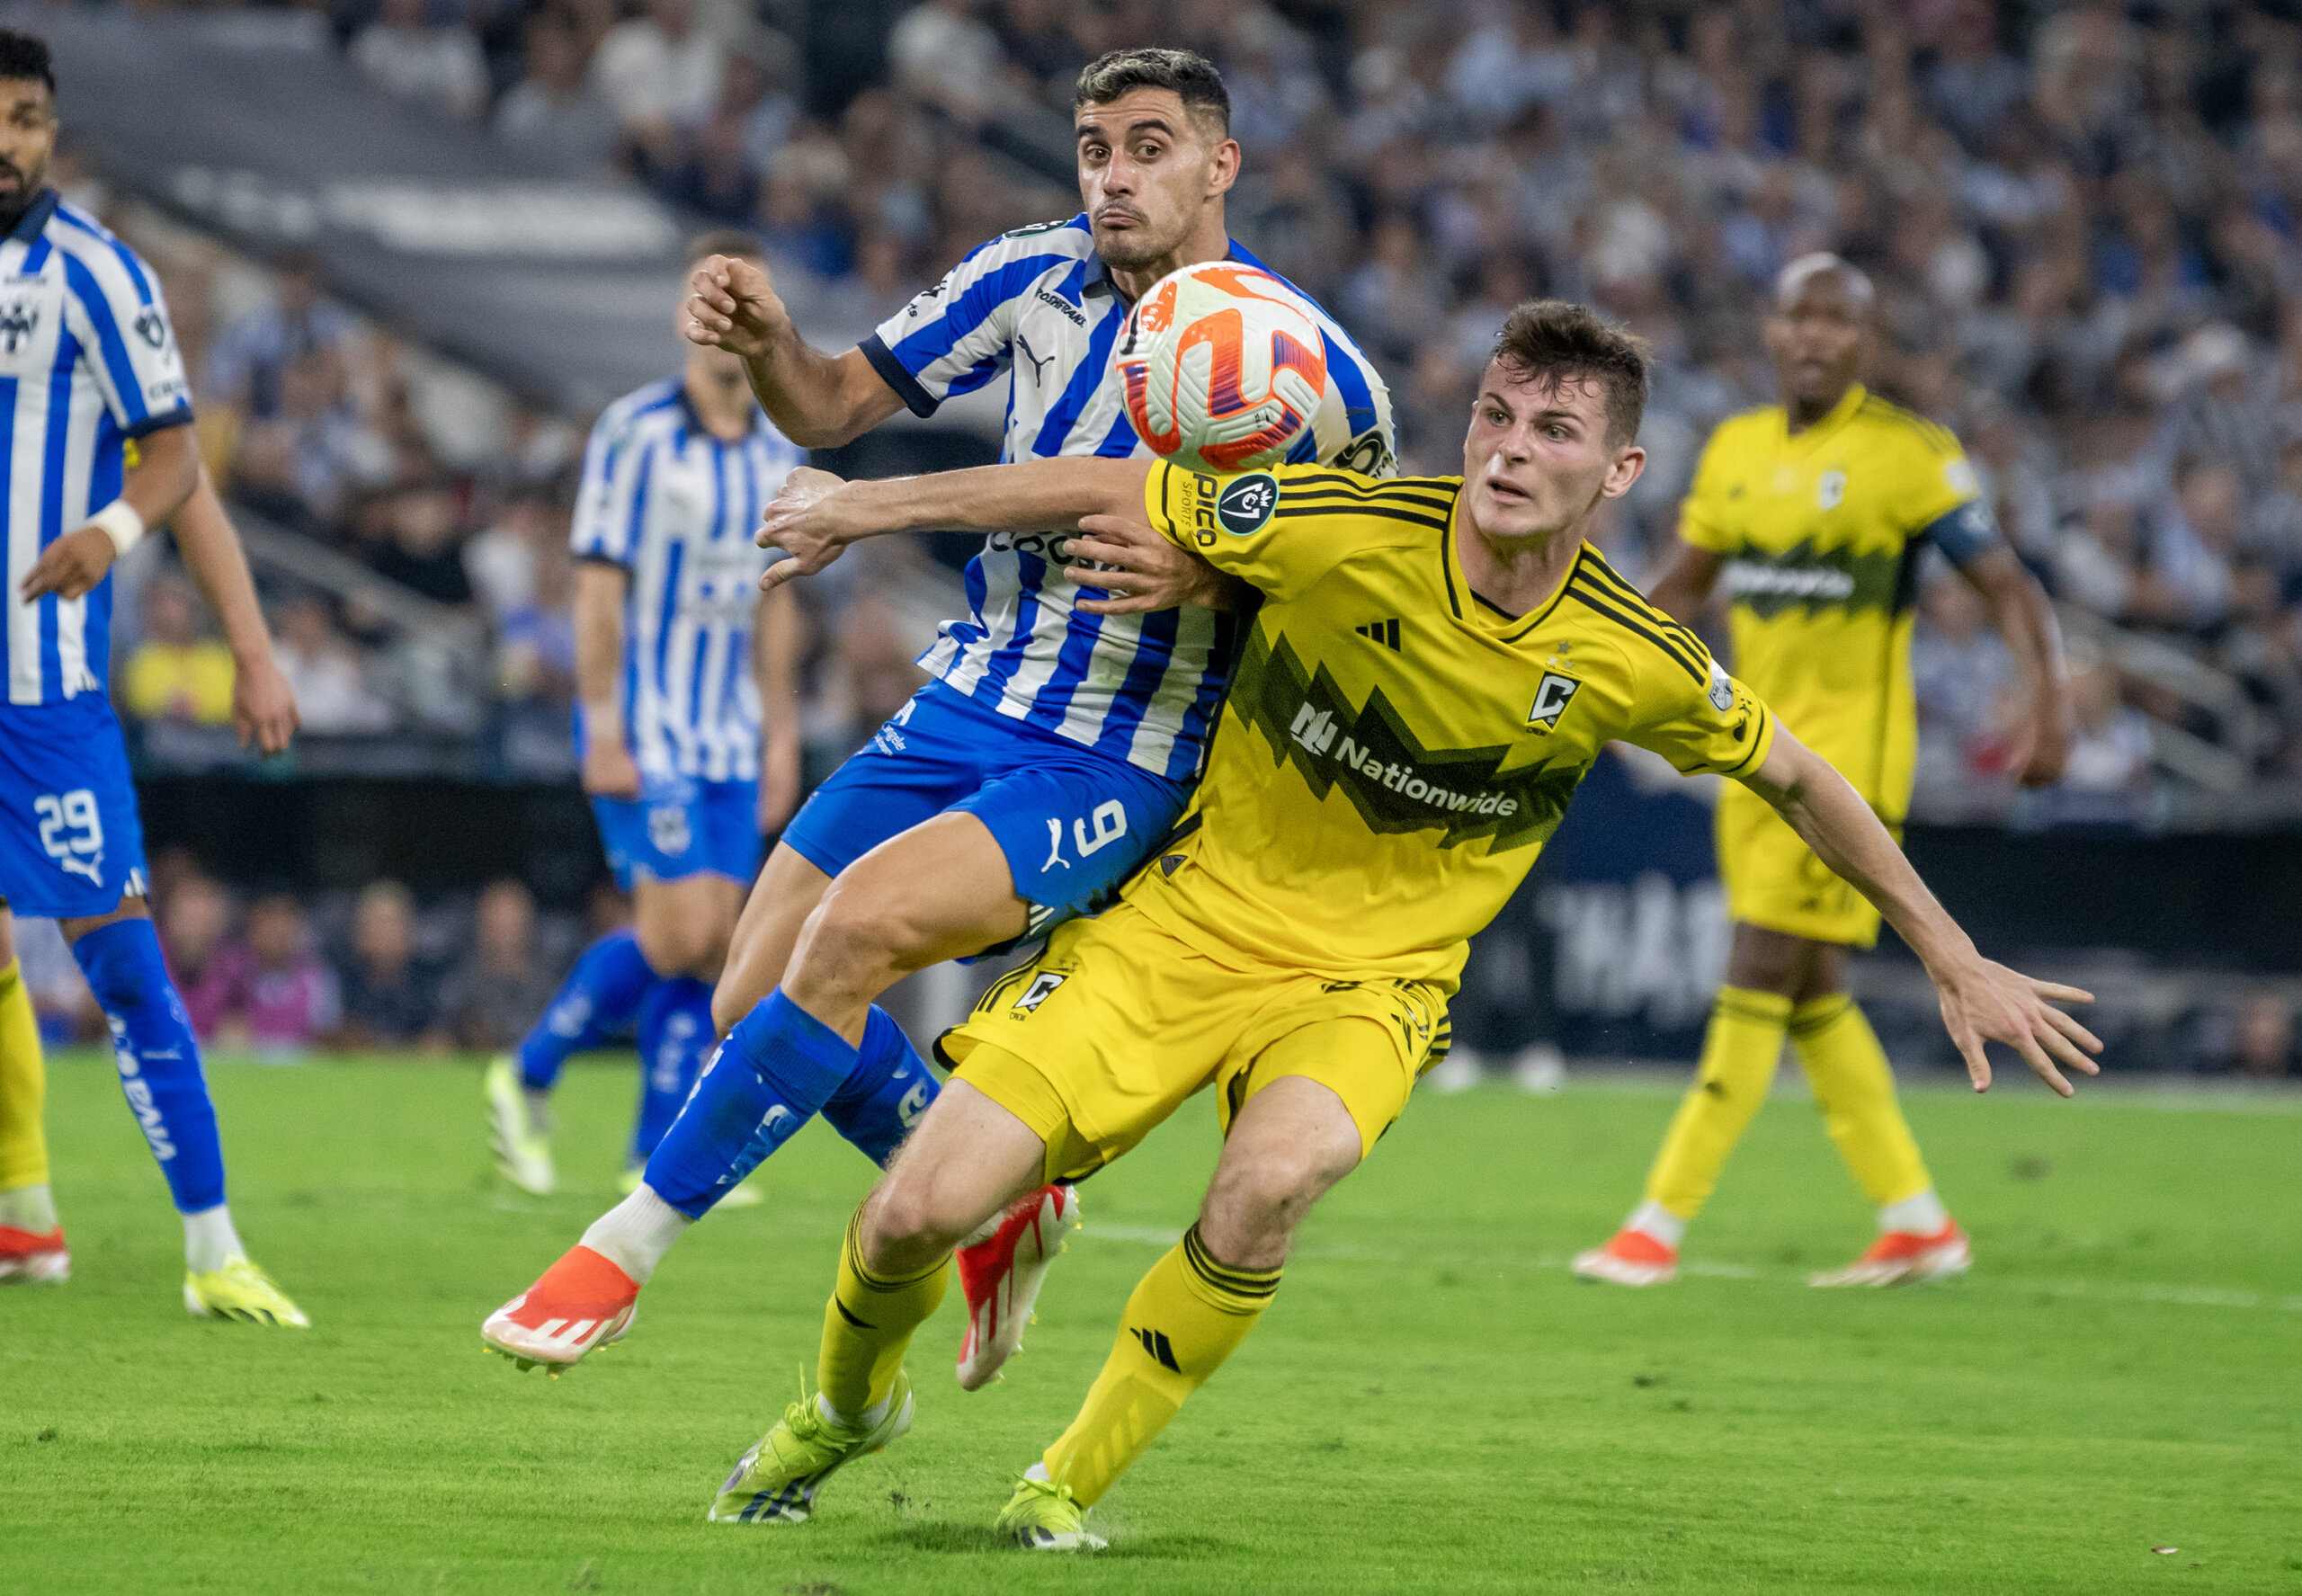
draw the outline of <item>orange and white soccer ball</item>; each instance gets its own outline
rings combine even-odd
[[[1265,271],[1236,262],[1217,261],[1185,267],[1156,281],[1130,311],[1112,359],[1123,384],[1127,413],[1137,433],[1155,453],[1187,468],[1229,474],[1278,464],[1310,430],[1326,387],[1325,345],[1317,325],[1294,290]]]

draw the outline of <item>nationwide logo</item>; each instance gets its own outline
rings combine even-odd
[[[1726,563],[1723,576],[1732,602],[1764,620],[1796,606],[1808,611],[1878,609],[1896,615],[1909,608],[1915,597],[1916,543],[1905,551],[1861,553],[1844,548],[1817,549],[1811,541],[1804,541],[1779,553],[1744,548]]]
[[[1439,845],[1450,847],[1484,836],[1498,850],[1539,843],[1554,832],[1589,764],[1553,758],[1500,773],[1511,745],[1433,750],[1424,745],[1379,688],[1371,690],[1363,707],[1352,704],[1324,666],[1307,672],[1283,636],[1270,643],[1260,628],[1250,632],[1229,704],[1262,733],[1279,762],[1292,762],[1319,798],[1340,786],[1370,831],[1386,834],[1438,831]]]

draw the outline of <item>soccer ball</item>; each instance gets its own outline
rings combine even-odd
[[[1294,290],[1266,272],[1235,262],[1217,261],[1184,267],[1155,283],[1129,315],[1112,361],[1123,385],[1127,414],[1138,435],[1155,453],[1187,468],[1229,474],[1280,463],[1311,426],[1327,385],[1325,344],[1319,327]]]

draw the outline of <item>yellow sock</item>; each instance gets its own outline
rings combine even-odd
[[[1710,1196],[1729,1155],[1765,1097],[1780,1059],[1791,1008],[1790,999],[1780,994],[1724,985],[1716,998],[1706,1034],[1697,1080],[1682,1102],[1646,1181],[1646,1197],[1682,1220],[1692,1220]]]
[[[946,1254],[927,1270],[903,1279],[875,1276],[863,1267],[858,1234],[860,1212],[848,1226],[835,1290],[827,1305],[819,1354],[818,1386],[824,1398],[843,1419],[852,1421],[888,1399],[912,1334],[940,1306],[948,1282],[950,1258]]]
[[[1897,1101],[1892,1074],[1885,1054],[1861,1011],[1846,994],[1838,994],[1798,1006],[1789,1019],[1792,1045],[1824,1113],[1828,1134],[1873,1206],[1884,1208],[1931,1190],[1931,1179]]]
[[[1112,1351],[1070,1428],[1043,1454],[1048,1478],[1069,1486],[1080,1503],[1092,1504],[1152,1444],[1189,1395],[1203,1384],[1246,1337],[1278,1289],[1280,1270],[1239,1270],[1221,1264],[1208,1253],[1195,1226],[1146,1274],[1128,1300]]]
[[[0,1191],[49,1183],[49,1167],[44,1132],[44,1066],[34,1005],[17,961],[12,960],[0,973]]]

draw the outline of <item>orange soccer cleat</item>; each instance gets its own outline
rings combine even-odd
[[[39,1283],[63,1283],[69,1279],[70,1261],[60,1225],[42,1234],[0,1225],[0,1281]]]
[[[1066,1246],[1065,1237],[1081,1226],[1079,1198],[1071,1184],[1043,1185],[1007,1207],[989,1235],[957,1251],[959,1275],[968,1309],[968,1323],[955,1370],[961,1388],[973,1391],[995,1380],[1004,1363],[1018,1351],[1048,1264]]]
[[[1617,1233],[1604,1247],[1584,1252],[1573,1260],[1571,1271],[1583,1279],[1633,1287],[1644,1287],[1669,1283],[1676,1274],[1677,1249],[1644,1231],[1627,1226]]]
[[[580,1244],[565,1253],[532,1286],[486,1318],[481,1338],[487,1350],[513,1359],[522,1371],[541,1364],[556,1378],[590,1352],[622,1338],[633,1320],[639,1287],[614,1262]]]
[[[1930,1235],[1892,1231],[1884,1232],[1859,1259],[1842,1269],[1811,1275],[1808,1284],[1820,1288],[1859,1286],[1877,1287],[1943,1279],[1964,1274],[1971,1265],[1971,1252],[1967,1238],[1954,1220],[1946,1219],[1941,1229]]]

